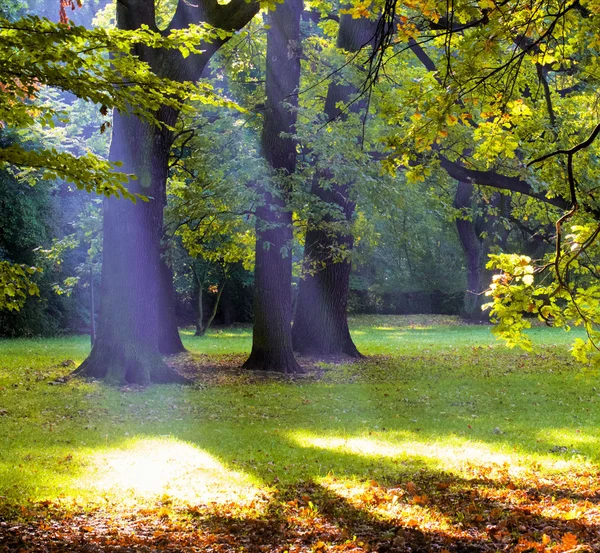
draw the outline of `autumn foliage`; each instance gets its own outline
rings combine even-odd
[[[69,23],[67,12],[67,8],[71,8],[71,10],[75,10],[76,6],[81,7],[82,5],[81,0],[60,0],[59,19],[60,23],[67,24]]]

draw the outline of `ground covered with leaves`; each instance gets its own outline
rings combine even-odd
[[[491,337],[488,326],[464,326],[454,319],[431,317],[361,317],[353,320],[353,335],[367,359],[356,362],[311,359],[304,363],[308,374],[294,380],[240,371],[239,366],[250,346],[249,328],[216,330],[204,338],[183,336],[191,353],[169,361],[194,381],[194,385],[114,389],[97,382],[54,383],[84,358],[88,348],[85,338],[0,341],[0,551],[215,551],[323,552],[328,551],[484,551],[544,552],[600,551],[600,416],[597,377],[574,363],[568,353],[569,336],[538,327],[531,332],[538,349],[533,353],[506,350]]]

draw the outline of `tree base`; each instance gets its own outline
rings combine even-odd
[[[366,357],[359,352],[357,348],[353,342],[341,345],[337,347],[332,347],[328,346],[323,348],[316,347],[308,344],[303,347],[299,346],[294,348],[294,350],[300,357],[314,357],[318,358],[321,357],[325,358],[330,357],[334,358],[346,356],[355,359],[363,359]]]
[[[276,372],[284,374],[303,374],[305,371],[297,361],[291,351],[269,351],[253,347],[252,351],[249,358],[241,368],[254,371]]]
[[[365,358],[358,350],[351,337],[345,316],[337,325],[334,332],[328,332],[327,327],[320,326],[316,324],[310,326],[299,321],[298,324],[294,323],[292,335],[293,350],[301,356],[322,357],[348,356],[357,359]]]
[[[179,333],[178,328],[175,326],[167,330],[161,329],[161,335],[159,338],[159,350],[162,355],[174,355],[186,352],[187,351],[183,345]]]
[[[78,376],[105,380],[107,383],[116,385],[131,384],[145,386],[153,383],[158,384],[174,383],[185,384],[190,382],[185,378],[166,365],[159,353],[124,348],[119,348],[119,351],[95,346],[89,356],[72,374]]]

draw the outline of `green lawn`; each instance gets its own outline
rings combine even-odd
[[[351,319],[353,335],[366,360],[342,365],[318,363],[308,376],[292,381],[248,377],[236,367],[252,345],[250,328],[218,329],[199,339],[184,331],[184,343],[192,353],[185,365],[205,364],[193,386],[156,386],[146,389],[109,388],[98,382],[75,381],[55,386],[53,380],[69,372],[89,351],[88,337],[0,341],[0,510],[7,519],[34,517],[50,507],[63,513],[127,512],[162,508],[176,514],[260,519],[277,509],[298,509],[299,525],[308,517],[326,516],[321,511],[334,500],[380,524],[388,524],[384,539],[398,539],[397,528],[403,526],[440,539],[445,548],[457,548],[465,541],[504,540],[487,530],[491,519],[505,520],[525,500],[516,493],[536,486],[542,493],[527,512],[539,522],[527,522],[531,540],[545,540],[559,552],[563,537],[571,532],[587,545],[586,493],[598,493],[597,467],[600,462],[600,386],[596,375],[582,371],[567,352],[574,335],[539,327],[531,330],[537,349],[533,354],[507,349],[493,338],[488,326],[465,326],[450,318],[420,316],[394,317],[361,317]],[[352,542],[342,531],[328,541],[315,536],[307,551]],[[569,497],[568,505],[557,510],[555,497]],[[516,551],[521,538],[506,526]],[[581,520],[581,533],[569,526],[571,520]],[[554,536],[547,529],[549,519],[559,529]],[[479,505],[470,513],[465,505]],[[447,494],[455,494],[455,506]]]

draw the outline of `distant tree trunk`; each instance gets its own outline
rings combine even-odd
[[[304,274],[300,284],[292,335],[294,350],[303,355],[336,355],[343,354],[355,357],[362,357],[350,336],[347,319],[347,308],[351,267],[351,260],[334,260],[332,252],[341,248],[350,253],[353,247],[353,238],[349,230],[344,234],[336,234],[325,227],[333,219],[329,216],[323,221],[309,220],[305,243],[304,264]],[[350,198],[351,184],[340,185],[331,180],[332,176],[328,171],[316,172],[310,192],[322,201],[339,207],[343,220],[349,227],[355,208],[354,202]],[[366,19],[353,19],[351,15],[341,15],[337,46],[354,53],[372,41],[377,23]],[[329,87],[325,105],[325,114],[330,120],[341,116],[339,105],[349,102],[357,92],[354,86],[332,83]]]
[[[203,301],[204,297],[203,293],[206,276],[206,268],[201,278],[192,262],[190,266],[195,279],[198,292],[196,316],[196,327],[195,336],[203,336],[205,332],[204,325],[204,306]]]
[[[253,341],[251,355],[243,366],[248,369],[294,373],[303,371],[293,355],[291,338],[292,300],[291,282],[292,276],[292,216],[288,206],[289,189],[287,184],[278,185],[274,182],[270,187],[262,186],[259,190],[263,202],[256,210],[256,249]],[[300,17],[303,9],[302,0],[287,0],[268,16],[266,93],[267,98],[262,135],[262,152],[272,168],[284,175],[294,174],[296,163],[296,141],[288,137],[281,137],[282,133],[293,133],[297,114],[285,104],[297,105],[297,92],[300,76]]]
[[[487,300],[483,293],[489,285],[490,274],[485,268],[489,249],[487,243],[478,231],[476,221],[457,218],[456,223],[458,235],[466,258],[467,278],[467,288],[464,298],[462,316],[468,320],[481,322],[488,320],[488,315],[480,308]],[[472,209],[474,188],[472,184],[459,181],[455,198],[454,207],[458,209]]]
[[[204,332],[207,332],[210,328],[216,316],[222,295],[226,285],[227,281],[227,277],[225,277],[222,283],[219,287],[213,306],[210,316],[204,328]]]
[[[173,271],[162,258],[160,263],[161,279],[160,283],[161,289],[157,299],[159,303],[159,351],[164,355],[171,355],[184,352],[185,350],[178,329],[176,310],[176,297],[173,280]]]
[[[95,297],[93,267],[90,265],[89,273],[90,283],[90,339],[91,345],[93,347],[96,335],[95,312]]]
[[[204,323],[203,295],[203,288],[199,287],[198,293],[197,304],[196,328],[195,332],[195,336],[204,336],[205,332]]]
[[[149,202],[138,201],[136,205],[126,200],[106,199],[104,203],[104,229],[100,308],[96,340],[89,356],[75,373],[91,377],[105,378],[113,382],[143,384],[182,381],[162,360],[161,349],[171,350],[179,347],[173,337],[177,330],[170,308],[164,308],[173,287],[167,284],[161,258],[161,241],[170,149],[173,141],[173,132],[152,126],[126,114],[115,113],[110,156],[111,161],[123,161],[125,172],[135,173],[139,179],[130,183],[130,191],[149,197]],[[241,28],[258,12],[259,4],[236,0],[223,5],[207,0],[192,2],[179,0],[168,30],[187,28],[189,24],[204,21],[218,28],[234,31]],[[212,56],[228,38],[224,38],[203,45],[203,53],[185,58],[177,50],[163,50],[137,46],[134,53],[149,64],[158,75],[182,82],[196,80]],[[154,1],[120,0],[117,4],[117,28],[134,31],[144,25],[157,32]],[[161,108],[156,117],[160,121],[174,127],[178,114],[174,109]]]
[[[234,319],[232,315],[232,303],[231,284],[224,291],[220,303],[220,321],[221,325],[226,326],[230,326]]]
[[[223,292],[227,282],[227,276],[225,276],[222,283],[219,287],[213,306],[211,313],[205,325],[204,322],[204,318],[203,293],[206,273],[201,279],[197,274],[197,272],[193,269],[198,287],[197,314],[195,336],[204,336],[211,326],[215,318]]]

